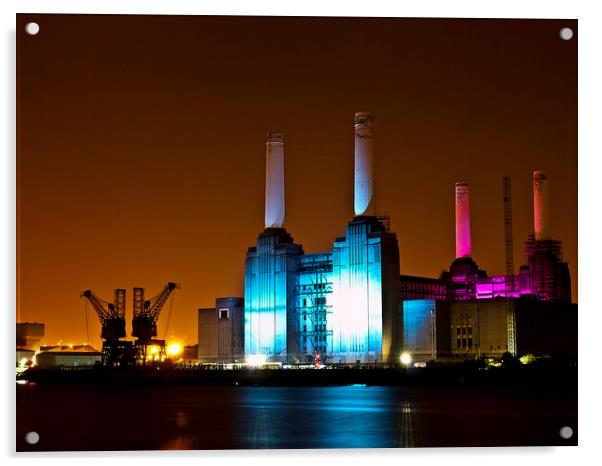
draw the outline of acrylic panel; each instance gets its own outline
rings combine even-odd
[[[540,446],[577,445],[577,20],[88,15],[17,14],[17,184],[16,447],[18,451],[55,451]]]

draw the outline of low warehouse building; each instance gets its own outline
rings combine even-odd
[[[101,363],[102,355],[99,351],[88,345],[77,345],[75,346],[67,346],[41,347],[41,352],[36,355],[36,365],[40,367],[73,367],[92,366]]]

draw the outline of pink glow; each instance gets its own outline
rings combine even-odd
[[[456,258],[467,257],[471,257],[472,252],[471,245],[470,217],[469,196],[469,189],[467,183],[460,182],[455,184],[455,213],[456,223],[455,227],[456,235]]]
[[[533,293],[530,287],[524,286],[520,287],[519,283],[518,276],[514,276],[512,281],[507,280],[507,276],[497,276],[482,278],[481,277],[476,285],[476,299],[492,299],[497,297],[518,298],[522,295],[528,295]]]
[[[534,224],[535,240],[550,240],[549,217],[548,182],[547,175],[545,171],[535,171],[533,174],[533,189],[534,211]]]

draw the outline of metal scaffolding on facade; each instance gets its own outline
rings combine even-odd
[[[295,294],[295,301],[296,317],[298,321],[298,339],[300,351],[300,359],[304,359],[309,362],[325,361],[332,347],[332,330],[329,326],[328,315],[333,311],[328,303],[328,295],[332,293],[332,282],[330,278],[332,271],[332,259],[326,255],[306,255],[299,262],[296,275]]]

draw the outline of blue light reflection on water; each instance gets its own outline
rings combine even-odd
[[[392,415],[396,412],[395,401],[392,389],[383,387],[350,387],[339,387],[280,388],[272,387],[246,387],[241,393],[237,422],[240,438],[245,448],[347,448],[393,447],[397,423],[393,422]]]
[[[543,445],[569,444],[559,442],[558,429],[564,425],[577,426],[577,395],[571,391],[449,387],[445,388],[345,386],[338,387],[255,387],[178,385],[127,387],[109,387],[86,385],[28,384],[17,386],[17,451],[87,450],[219,449],[256,448],[342,448]],[[23,441],[25,434],[33,429],[40,434],[40,442],[32,446]],[[578,442],[575,435],[570,444]]]

